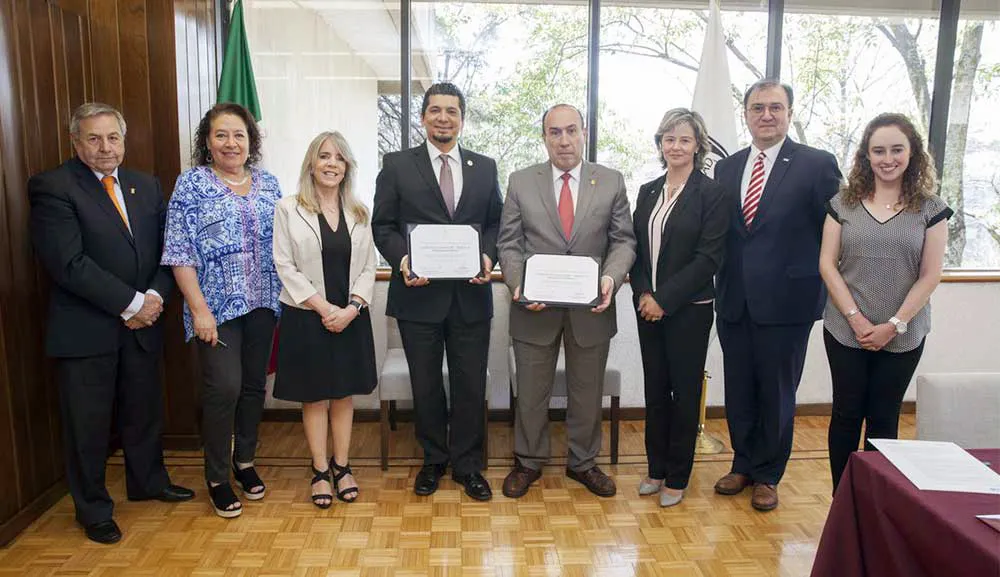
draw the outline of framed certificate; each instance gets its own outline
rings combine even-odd
[[[417,276],[430,279],[455,280],[467,280],[482,274],[483,265],[480,247],[480,232],[474,225],[417,224],[408,226],[407,239],[410,271]]]
[[[600,262],[596,257],[585,256],[536,254],[531,256],[525,261],[520,303],[543,303],[550,306],[571,307],[592,307],[600,304]]]

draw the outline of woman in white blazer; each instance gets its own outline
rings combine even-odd
[[[352,193],[357,166],[346,139],[338,132],[322,132],[312,141],[302,162],[297,195],[281,199],[276,208],[274,230],[274,263],[283,286],[280,296],[282,311],[274,398],[302,402],[304,431],[312,456],[312,502],[324,510],[332,505],[334,488],[337,498],[349,503],[358,497],[358,486],[351,472],[348,459],[353,418],[352,396],[372,393],[377,381],[373,336],[368,306],[373,297],[376,261],[368,211]],[[333,438],[333,458],[327,460],[328,421]]]

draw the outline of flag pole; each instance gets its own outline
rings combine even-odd
[[[703,376],[698,433],[695,446],[695,453],[701,455],[712,455],[721,453],[724,447],[723,443],[709,434],[705,432],[707,384],[710,377],[708,371],[704,371]]]

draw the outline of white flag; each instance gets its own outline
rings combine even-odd
[[[709,16],[693,99],[692,109],[703,116],[708,132],[712,150],[705,162],[704,173],[710,177],[714,176],[714,166],[718,160],[736,152],[737,146],[737,131],[731,91],[731,85],[725,41],[721,20],[721,14],[716,0],[709,0]]]

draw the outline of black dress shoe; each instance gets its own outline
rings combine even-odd
[[[145,501],[154,500],[171,503],[174,502],[181,502],[190,500],[195,496],[195,492],[190,489],[176,485],[169,485],[158,494],[145,497],[129,497],[129,501]]]
[[[114,520],[108,520],[92,524],[85,527],[85,532],[88,538],[95,542],[103,544],[114,544],[121,540],[122,534],[120,529]]]
[[[433,494],[438,488],[440,479],[445,473],[447,466],[442,464],[434,465],[423,465],[415,480],[414,491],[417,496],[428,496]]]
[[[458,483],[464,486],[465,492],[468,496],[478,501],[489,501],[492,497],[492,492],[487,480],[478,472],[474,472],[467,474],[454,474],[453,479]]]

